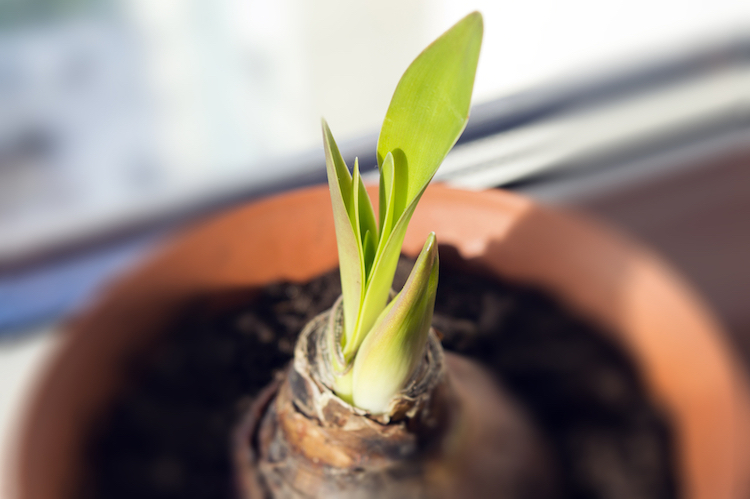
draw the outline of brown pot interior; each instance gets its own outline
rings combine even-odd
[[[415,257],[429,231],[436,231],[440,243],[455,246],[462,256],[507,277],[541,286],[580,313],[615,333],[617,341],[635,357],[654,399],[670,418],[678,448],[678,475],[686,498],[737,499],[750,495],[750,407],[745,376],[724,340],[724,334],[687,287],[651,254],[622,237],[581,218],[540,207],[523,198],[502,191],[468,192],[438,186],[428,188],[414,217],[405,241],[404,252]],[[138,271],[113,286],[91,310],[70,324],[64,342],[50,363],[27,416],[17,467],[19,498],[34,499],[67,497],[81,471],[84,435],[117,386],[125,361],[162,331],[178,307],[196,295],[259,286],[278,280],[307,280],[333,268],[338,263],[328,189],[322,186],[268,199],[229,212],[189,230]],[[378,195],[371,189],[371,197],[376,203]]]

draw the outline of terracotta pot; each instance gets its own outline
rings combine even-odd
[[[464,258],[475,259],[503,276],[536,284],[557,296],[570,307],[613,332],[622,346],[634,356],[654,399],[669,417],[677,446],[678,479],[685,497],[695,499],[740,499],[750,495],[750,414],[746,379],[715,321],[680,279],[648,251],[595,223],[538,206],[526,199],[501,191],[469,192],[433,186],[428,189],[414,217],[404,245],[405,253],[416,255],[429,231],[436,231],[440,243],[456,246]],[[82,441],[92,421],[106,405],[122,376],[124,360],[160,334],[181,303],[199,293],[262,285],[278,279],[306,280],[335,267],[337,260],[329,194],[323,186],[268,199],[231,211],[186,232],[141,269],[112,287],[92,309],[73,322],[41,381],[27,417],[16,464],[17,496],[24,499],[63,498],[74,487],[82,466]]]

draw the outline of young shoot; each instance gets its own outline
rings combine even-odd
[[[372,328],[365,338],[356,357],[353,369],[353,401],[355,406],[377,414],[384,410],[395,393],[399,391],[423,358],[433,314],[438,278],[438,254],[435,234],[431,232],[403,289],[383,310]]]
[[[343,300],[343,333],[340,344],[340,355],[332,355],[336,393],[345,400],[373,413],[383,412],[391,398],[401,389],[424,354],[433,310],[438,271],[437,245],[434,233],[430,235],[403,290],[388,304],[388,299],[407,227],[419,200],[439,166],[466,126],[483,31],[482,15],[475,11],[460,21],[425,49],[409,66],[397,86],[386,115],[377,144],[377,158],[380,175],[379,190],[379,211],[377,219],[361,178],[357,160],[351,175],[327,124],[323,120],[323,139],[338,248]]]

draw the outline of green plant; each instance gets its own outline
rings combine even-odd
[[[382,412],[393,395],[398,392],[422,358],[431,322],[437,285],[438,265],[436,235],[429,236],[403,290],[388,303],[394,275],[407,227],[419,200],[435,172],[466,126],[483,31],[482,15],[475,11],[460,21],[425,49],[406,70],[396,89],[385,118],[377,144],[377,157],[380,174],[379,193],[379,213],[377,219],[361,178],[357,160],[351,175],[327,124],[323,121],[323,138],[338,247],[343,300],[343,335],[331,359],[337,395],[356,406],[374,413]]]

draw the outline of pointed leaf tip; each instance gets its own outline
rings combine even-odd
[[[406,189],[405,199],[398,203],[402,210],[421,194],[448,152],[453,146],[467,123],[475,76],[483,34],[483,20],[480,12],[473,12],[458,22],[430,45],[413,61],[402,77],[395,91],[386,115],[377,145],[377,155],[380,166],[389,152],[394,154],[397,176],[403,176],[406,180],[402,188]]]

